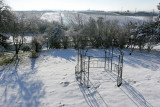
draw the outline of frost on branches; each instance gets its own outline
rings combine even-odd
[[[134,43],[133,41],[134,46],[138,46],[140,50],[144,48],[147,48],[149,52],[156,44],[160,43],[160,11],[159,14],[155,21],[146,22],[141,24],[137,24],[137,23],[135,24],[136,28],[131,30],[131,34],[134,35]],[[156,7],[158,7],[158,10],[160,10],[160,4]]]

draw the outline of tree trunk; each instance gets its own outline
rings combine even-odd
[[[15,48],[16,54],[18,54],[18,47],[16,43]]]
[[[18,54],[18,50],[16,50],[16,54]]]
[[[18,59],[18,56],[19,50],[17,45],[15,45],[16,50],[15,48],[16,52],[16,59]]]

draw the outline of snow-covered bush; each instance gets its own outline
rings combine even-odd
[[[32,50],[36,50],[34,51],[39,52],[42,48],[42,38],[37,36],[35,36],[34,38],[33,36],[32,43]]]
[[[137,26],[136,28],[131,30],[131,31],[135,38],[134,39],[134,45],[138,45],[138,46],[140,50],[144,47],[146,46],[149,52],[156,44],[158,44],[160,41],[160,11],[159,14],[157,18],[156,17],[155,21],[152,21],[141,24],[137,24],[136,26]],[[158,7],[158,10],[160,10],[160,4],[156,7]]]
[[[139,51],[140,50],[147,46],[148,51],[150,51],[157,42],[158,36],[156,32],[156,26],[155,22],[145,22],[147,23],[139,24],[138,24],[136,28],[133,30],[132,29],[132,33],[134,36],[134,46],[138,45],[137,46],[139,47]]]

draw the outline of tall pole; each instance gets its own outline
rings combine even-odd
[[[113,43],[114,45],[113,41],[114,42],[112,38],[112,52],[111,63],[111,72],[112,70],[112,65],[113,53]]]
[[[120,67],[121,69],[120,64],[121,61],[120,60],[121,55],[119,55],[118,58],[119,59],[118,64],[118,70],[117,83],[118,88],[120,84],[119,81],[120,83]]]
[[[105,71],[106,69],[106,49],[105,51]]]
[[[82,54],[80,54],[80,61],[81,59],[80,68],[80,82],[82,85],[82,71],[83,73],[82,64]]]
[[[88,77],[87,86],[89,89],[89,73],[90,61],[90,55],[88,58]]]

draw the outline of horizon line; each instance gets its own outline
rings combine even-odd
[[[61,9],[63,10],[59,9],[44,9],[40,10],[36,9],[38,10],[32,9],[34,10],[11,10],[14,11],[64,11],[62,12],[66,11],[70,12],[74,12],[78,11],[76,12],[80,11],[84,11],[91,12],[95,11],[102,12],[119,12],[123,13],[129,11],[129,13],[133,13],[144,12],[151,12],[158,13],[159,11],[158,10],[154,10],[154,8],[152,11],[150,10],[151,11],[147,10],[138,10],[140,11],[136,10],[136,12],[132,10],[120,11],[122,10],[107,10],[109,11],[105,10],[93,10],[95,9],[91,10],[90,9],[86,10],[65,10]]]

